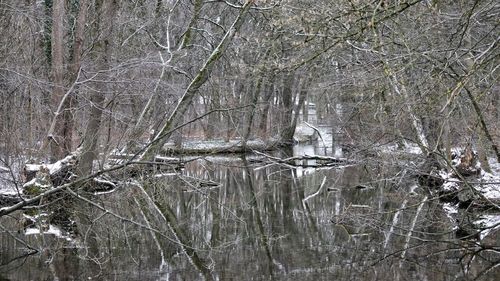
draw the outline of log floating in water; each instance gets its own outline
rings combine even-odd
[[[217,141],[195,141],[183,143],[180,148],[172,144],[168,144],[163,147],[163,152],[170,155],[181,154],[212,154],[235,153],[245,153],[257,151],[268,151],[276,149],[279,145],[277,142],[273,141],[266,142],[261,140],[251,140],[244,143],[240,140],[232,140],[228,142],[216,140]]]

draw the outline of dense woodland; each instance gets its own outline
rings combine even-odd
[[[334,141],[349,149],[356,161],[373,154],[367,152],[389,143],[401,150],[418,146],[427,160],[438,161],[443,169],[452,170],[452,153],[456,147],[473,149],[484,171],[491,172],[491,163],[500,163],[500,94],[499,77],[500,3],[495,0],[190,0],[19,0],[0,0],[0,165],[9,182],[18,187],[35,176],[28,173],[41,171],[40,165],[32,172],[25,164],[58,163],[71,166],[59,174],[49,173],[52,178],[51,189],[31,191],[34,197],[0,211],[0,217],[46,199],[60,191],[87,203],[91,213],[105,210],[90,199],[79,197],[79,190],[95,177],[105,176],[117,185],[117,174],[129,179],[158,161],[156,155],[167,155],[164,145],[171,142],[182,153],[183,144],[195,141],[238,142],[243,151],[255,150],[259,153],[294,146],[296,127],[304,121],[333,128]],[[150,230],[151,205],[167,220],[176,238],[203,277],[211,279],[209,271],[188,242],[187,234],[178,228],[173,205],[169,207],[150,185],[144,183],[142,190],[152,203],[136,202],[142,208],[140,214],[130,213],[117,218],[121,221],[139,216],[146,221],[141,226]],[[161,235],[156,232],[155,241],[161,249]],[[214,176],[203,183],[208,185],[218,177]],[[253,148],[250,143],[257,140],[261,145]],[[89,222],[88,218],[77,217],[80,222]]]
[[[99,155],[137,145],[143,146],[163,131],[172,131],[177,142],[192,138],[211,139],[230,139],[275,138],[285,143],[292,139],[295,123],[295,113],[308,104],[316,104],[318,121],[338,126],[352,144],[366,146],[375,143],[411,141],[424,147],[429,151],[448,151],[452,146],[472,144],[484,154],[500,157],[497,146],[499,118],[498,59],[498,3],[494,1],[280,1],[250,1],[246,4],[228,1],[76,1],[2,1],[0,65],[2,162],[9,162],[21,155],[29,158],[58,160],[81,145],[89,156],[87,162]],[[173,128],[197,119],[178,131]],[[182,96],[183,103],[175,109]]]

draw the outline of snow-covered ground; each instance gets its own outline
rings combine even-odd
[[[378,146],[378,150],[384,153],[399,153],[414,154],[418,155],[422,154],[422,150],[421,149],[417,144],[405,142],[404,147],[402,148],[398,147],[398,145],[393,143],[385,145]]]
[[[500,164],[496,163],[496,159],[489,159],[489,163],[492,170],[491,173],[482,170],[479,162],[477,162],[476,168],[481,170],[479,175],[470,179],[470,182],[473,188],[481,193],[487,199],[496,201],[500,201]],[[453,177],[453,172],[448,173],[440,172],[440,175],[445,181],[442,188],[443,190],[452,192],[456,191],[460,188],[461,180],[454,176]],[[452,164],[456,166],[460,164],[460,160],[455,159]]]
[[[490,157],[492,158],[488,158],[488,162],[492,170],[492,174],[498,176],[500,176],[500,163],[498,163],[496,158]]]
[[[471,187],[481,194],[487,202],[487,203],[497,207],[496,213],[484,213],[478,212],[474,220],[469,222],[475,230],[479,231],[479,239],[483,239],[490,234],[499,230],[500,228],[500,215],[499,211],[500,193],[500,164],[494,159],[489,159],[489,162],[492,172],[490,173],[480,170],[480,174],[469,179]],[[444,191],[451,192],[459,191],[464,186],[458,178],[453,177],[453,173],[440,172],[442,178],[446,180],[442,188]],[[455,222],[460,220],[460,212],[468,212],[465,210],[460,211],[458,204],[446,203],[443,208],[450,221]],[[455,158],[452,165],[456,166],[460,164],[460,158]],[[479,162],[476,168],[480,169]]]

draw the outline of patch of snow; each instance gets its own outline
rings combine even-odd
[[[442,189],[445,191],[454,192],[459,190],[460,188],[459,184],[457,182],[451,181],[447,181],[442,185]]]
[[[323,170],[333,170],[333,169],[337,170],[341,170],[350,167],[358,165],[356,164],[349,164],[345,165],[328,166],[320,167],[306,167],[306,168],[298,166],[297,167],[291,166],[289,167],[296,170],[295,176],[296,178],[300,178],[317,172]],[[256,168],[253,170],[257,171],[261,169],[266,166],[261,167]]]
[[[395,152],[399,150],[397,145],[395,144],[387,144],[389,145],[385,145],[379,146],[379,150],[382,152],[389,153]]]
[[[48,169],[50,174],[52,175],[56,173],[62,169],[62,167],[63,167],[72,161],[74,161],[77,156],[81,153],[81,148],[80,148],[75,151],[64,158],[52,164],[26,164],[24,169],[28,172],[36,172],[40,170],[43,167]]]
[[[452,175],[451,173],[447,173],[446,171],[440,170],[439,169],[438,173],[441,178],[446,181],[450,179]]]
[[[452,158],[451,162],[453,166],[456,166],[460,164],[461,160],[461,156],[463,152],[463,149],[459,147],[454,147],[452,148],[451,149],[451,158]]]
[[[116,191],[116,189],[110,189],[110,190],[95,192],[94,191],[94,195],[101,195],[108,194],[112,193]]]
[[[419,188],[419,185],[415,184],[413,186],[412,184],[409,188],[409,194],[414,195],[418,194],[416,193],[416,189]]]
[[[485,238],[487,236],[493,231],[500,228],[500,216],[498,215],[483,215],[480,219],[475,222],[475,224],[483,229],[485,229],[480,232],[480,238],[481,240]]]
[[[396,144],[392,144],[382,145],[378,147],[378,150],[383,153],[393,153],[397,152],[409,154],[414,154],[418,155],[423,153],[421,149],[418,145],[405,142],[404,144],[404,148],[402,149]]]
[[[32,215],[28,215],[24,213],[23,212],[23,217],[24,217],[29,220],[33,221],[42,219],[48,216],[47,215],[46,213],[43,213],[31,216]]]
[[[116,188],[116,184],[110,181],[106,180],[102,178],[94,178],[94,181],[100,184],[108,185],[112,187],[112,188]]]
[[[157,178],[169,177],[179,175],[176,173],[161,173],[159,174],[155,174],[154,177]]]
[[[49,170],[51,175],[59,171],[62,167],[66,165],[72,161],[74,161],[75,157],[81,153],[81,148],[80,148],[75,151],[64,158],[60,160],[55,163],[51,164],[47,164],[46,166]]]
[[[491,199],[500,199],[500,188],[497,186],[499,185],[487,185],[480,189],[480,190],[486,198]]]
[[[477,185],[475,185],[475,188],[482,193],[486,198],[491,199],[500,199],[500,176],[497,176],[483,171],[480,180],[481,184]]]
[[[0,180],[0,194],[10,195],[14,195],[18,194],[18,191],[16,190],[15,186],[11,184],[5,184],[4,186]],[[19,194],[20,192],[22,195],[22,190],[19,190]]]
[[[454,205],[450,203],[445,203],[443,207],[443,208],[447,214],[451,215],[456,214],[458,214],[458,206],[456,205]]]
[[[27,228],[25,231],[25,235],[33,235],[40,234],[40,229],[36,228]]]
[[[500,177],[500,164],[497,160],[496,158],[489,158],[488,160],[490,168],[492,169],[492,174],[496,176]]]
[[[443,209],[445,214],[449,220],[449,221],[454,223],[455,222],[458,215],[458,205],[449,203],[445,203],[443,206]],[[455,225],[454,229],[458,228]]]
[[[28,172],[35,172],[39,171],[42,166],[41,164],[26,164],[25,166],[25,170]]]
[[[49,172],[51,175],[54,174],[59,171],[63,166],[63,162],[61,162],[67,158],[60,160],[53,164],[47,164],[46,166],[49,170]]]
[[[420,147],[416,145],[407,145],[409,146],[405,147],[404,152],[411,154],[421,154],[423,153]]]
[[[45,231],[41,231],[40,228],[27,228],[25,232],[25,235],[30,235],[45,234],[49,234],[54,235],[57,237],[63,237],[61,229],[58,228],[58,227],[51,225],[49,225],[49,229]]]
[[[30,186],[35,186],[40,188],[41,189],[47,189],[51,187],[53,187],[49,184],[44,184],[40,183],[40,180],[35,177],[31,180],[23,184],[23,188],[26,188]]]
[[[10,169],[6,167],[0,166],[0,173],[10,173]]]

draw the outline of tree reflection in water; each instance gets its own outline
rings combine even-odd
[[[81,232],[76,239],[57,238],[53,235],[23,235],[16,217],[2,217],[0,276],[9,280],[196,280],[200,279],[231,280],[452,280],[480,277],[484,280],[495,280],[499,273],[497,266],[499,257],[497,237],[493,235],[481,241],[456,239],[450,221],[442,210],[441,203],[425,194],[411,193],[410,188],[414,183],[411,177],[396,177],[398,170],[381,164],[319,169],[312,173],[281,165],[270,165],[264,168],[252,158],[231,158],[200,160],[188,163],[180,176],[138,178],[135,182],[113,193],[105,195],[84,197],[103,208],[97,208],[85,201],[77,200],[72,211]],[[40,251],[32,255],[25,255],[34,249]],[[148,198],[141,189],[147,186]],[[163,208],[163,216],[158,214],[158,208]]]

